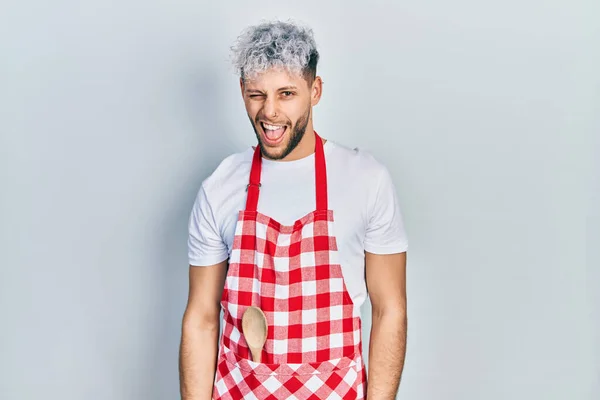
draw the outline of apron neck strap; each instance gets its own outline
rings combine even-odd
[[[315,132],[315,171],[316,193],[316,210],[321,211],[328,211],[328,199],[327,176],[323,142],[321,137]]]
[[[326,165],[324,153],[323,142],[315,130],[315,171],[316,193],[316,211],[324,211],[328,210],[327,182]],[[259,144],[255,149],[251,169],[249,181],[247,188],[248,193],[246,203],[246,211],[257,211],[257,208],[260,188],[262,156]]]

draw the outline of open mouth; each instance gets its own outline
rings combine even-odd
[[[266,142],[271,145],[275,145],[281,142],[287,129],[287,125],[271,125],[260,121],[260,125],[263,131]]]

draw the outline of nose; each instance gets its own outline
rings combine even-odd
[[[272,98],[267,98],[265,101],[263,109],[264,114],[266,118],[272,119],[276,118],[278,113],[277,110],[277,102]]]

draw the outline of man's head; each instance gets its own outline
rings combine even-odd
[[[247,113],[265,157],[278,160],[298,158],[312,151],[307,146],[313,143],[311,136],[305,136],[306,131],[312,135],[312,107],[319,102],[322,89],[322,82],[316,71],[319,55],[310,29],[301,27],[289,22],[269,22],[248,28],[240,37],[233,48],[234,62],[240,77],[240,85]]]

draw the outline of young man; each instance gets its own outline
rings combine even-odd
[[[258,145],[228,157],[203,181],[191,214],[189,228],[189,298],[183,319],[180,359],[181,394],[184,400],[217,399],[330,399],[395,399],[404,363],[407,323],[405,277],[407,240],[394,186],[388,170],[368,153],[327,140],[313,129],[312,108],[318,104],[322,93],[322,79],[315,73],[319,56],[310,30],[291,23],[273,22],[251,27],[240,37],[234,52],[242,96]],[[251,306],[258,307],[266,317],[267,335],[259,361],[253,359],[242,323],[244,312]],[[368,294],[373,305],[368,372],[363,363],[360,309]]]

